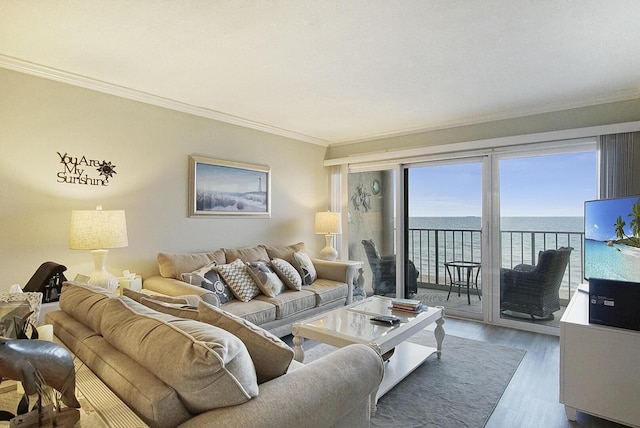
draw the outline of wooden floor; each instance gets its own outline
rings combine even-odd
[[[446,333],[460,337],[526,350],[526,354],[485,427],[490,428],[554,428],[577,427],[623,427],[625,426],[582,413],[578,413],[577,421],[571,422],[567,420],[563,405],[559,403],[559,337],[551,336],[492,326],[477,322],[456,319],[448,317],[444,325]]]

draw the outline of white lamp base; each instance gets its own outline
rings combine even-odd
[[[88,284],[102,287],[114,291],[118,286],[118,279],[112,274],[106,271],[106,258],[109,250],[99,249],[91,251],[94,258],[94,271],[87,282]]]
[[[333,236],[330,234],[326,234],[328,235],[325,235],[326,242],[326,246],[321,250],[320,254],[320,258],[324,260],[332,261],[336,260],[338,254],[337,250],[332,247],[331,242]]]

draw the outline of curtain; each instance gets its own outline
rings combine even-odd
[[[599,163],[599,198],[603,199],[630,196],[633,192],[633,174],[634,154],[633,133],[623,133],[619,134],[603,135],[599,137],[598,145]]]

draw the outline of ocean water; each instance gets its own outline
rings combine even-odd
[[[614,279],[624,281],[640,282],[640,249],[622,245],[615,244],[608,246],[606,242],[591,240],[585,240],[585,253],[586,277],[603,278]]]
[[[552,232],[559,231],[577,233],[582,233],[584,230],[584,219],[581,217],[501,217],[501,230],[529,231],[537,231]],[[409,228],[451,229],[460,230],[479,230],[481,226],[481,217],[410,217],[409,222]]]
[[[538,252],[545,249],[567,246],[573,247],[569,268],[564,280],[566,288],[571,283],[571,288],[583,281],[582,262],[582,234],[584,230],[583,217],[502,217],[501,222],[502,267],[509,268],[521,263],[536,264]],[[409,229],[430,229],[431,231],[413,232],[410,236],[410,257],[416,264],[424,280],[430,282],[442,281],[444,273],[443,266],[444,261],[458,260],[481,261],[481,217],[413,217],[409,219]]]

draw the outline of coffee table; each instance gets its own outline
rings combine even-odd
[[[363,301],[354,303],[296,323],[292,327],[294,350],[294,358],[303,363],[304,357],[303,343],[305,338],[338,347],[359,343],[368,345],[377,351],[382,357],[394,353],[386,362],[384,377],[374,398],[372,395],[372,412],[375,412],[377,400],[423,363],[427,358],[436,353],[439,360],[441,357],[443,340],[445,336],[444,325],[444,307],[430,307],[418,315],[390,309],[393,298],[378,296],[372,296]],[[436,324],[434,335],[438,346],[435,348],[407,342],[409,338],[434,322]],[[371,322],[371,318],[378,315],[394,315],[400,319],[400,323],[393,326],[387,326]]]

